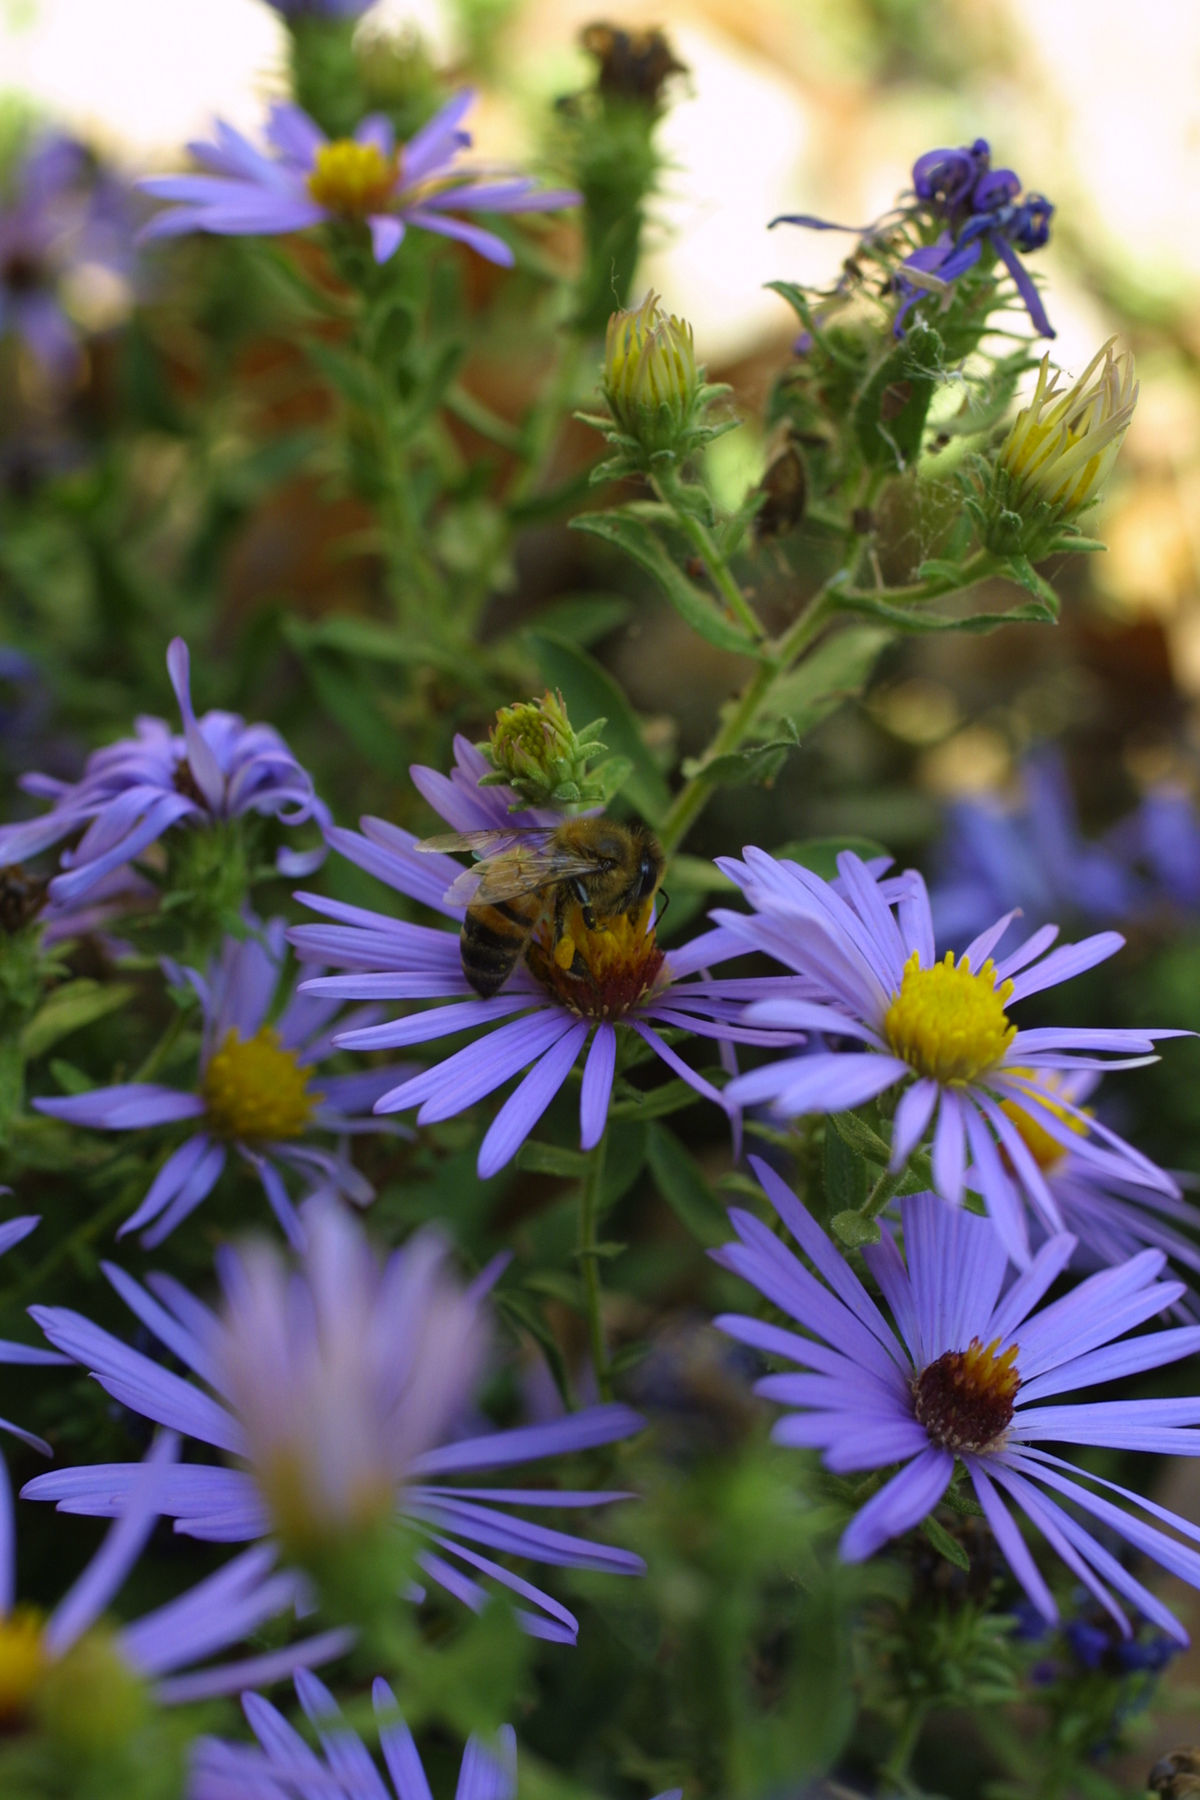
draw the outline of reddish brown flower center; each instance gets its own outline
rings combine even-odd
[[[654,901],[649,897],[636,914],[623,914],[597,920],[594,931],[584,923],[582,907],[575,901],[568,907],[556,940],[552,921],[543,922],[535,931],[526,954],[527,966],[544,988],[570,1010],[589,1018],[614,1020],[624,1017],[655,987],[665,960],[649,921]]]
[[[1013,1344],[1001,1355],[997,1355],[1000,1337],[985,1348],[976,1336],[965,1351],[948,1351],[920,1372],[913,1381],[914,1413],[933,1441],[957,1454],[963,1451],[980,1452],[998,1447],[1010,1422],[1020,1378],[1016,1362],[1018,1346]]]

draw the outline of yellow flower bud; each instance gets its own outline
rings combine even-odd
[[[1138,393],[1132,353],[1113,354],[1114,337],[1105,344],[1071,388],[1058,390],[1059,371],[1050,372],[1048,357],[1043,359],[1032,400],[1018,415],[1001,450],[1000,466],[1011,479],[1013,500],[1045,501],[1069,517],[1096,498],[1104,485],[1133,413]]]

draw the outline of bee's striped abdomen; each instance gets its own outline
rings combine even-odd
[[[543,906],[543,894],[536,891],[501,901],[470,906],[465,916],[460,939],[462,967],[468,983],[482,998],[489,998],[498,992],[520,959]]]

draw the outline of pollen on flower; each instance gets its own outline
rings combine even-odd
[[[914,1415],[934,1442],[957,1454],[963,1451],[979,1453],[998,1447],[1012,1418],[1014,1401],[1020,1382],[1016,1343],[997,1356],[1000,1337],[984,1347],[978,1337],[973,1338],[965,1351],[949,1351],[923,1369],[913,1382]]]
[[[1038,1115],[1046,1111],[1080,1137],[1087,1134],[1086,1118],[1078,1116],[1051,1098],[1050,1094],[1039,1089],[1039,1100],[1028,1105],[1010,1098],[1001,1102],[1001,1109],[1012,1122],[1041,1170],[1049,1171],[1055,1168],[1068,1153],[1068,1146],[1046,1129]],[[1011,1074],[1031,1076],[1034,1071],[1014,1068]],[[1043,1077],[1046,1087],[1052,1086],[1052,1077]]]
[[[238,1141],[274,1141],[295,1138],[303,1132],[321,1095],[310,1090],[308,1071],[301,1066],[295,1053],[282,1047],[278,1031],[266,1025],[247,1040],[230,1028],[208,1063],[201,1085],[210,1127],[219,1136]]]
[[[994,962],[989,958],[976,973],[965,956],[956,963],[951,952],[927,970],[920,966],[919,952],[914,951],[905,964],[901,985],[884,1016],[883,1032],[893,1052],[911,1065],[918,1074],[951,1085],[968,1085],[1000,1062],[1016,1036],[1016,1027],[1009,1023],[1004,1007],[1014,991],[1011,980],[997,985]]]
[[[312,199],[332,212],[355,218],[362,218],[385,209],[399,181],[399,162],[396,156],[387,157],[375,144],[363,144],[350,139],[342,139],[320,146],[316,151],[313,170],[306,183]]]
[[[10,1726],[24,1715],[46,1669],[48,1662],[44,1645],[42,1614],[32,1607],[17,1606],[8,1617],[0,1621],[0,1730]]]
[[[627,1014],[655,987],[665,960],[651,923],[653,900],[650,896],[636,912],[598,919],[594,931],[585,923],[581,904],[575,901],[568,907],[556,938],[553,920],[545,919],[535,928],[526,956],[527,967],[550,994],[568,1009],[589,1018],[618,1020]]]

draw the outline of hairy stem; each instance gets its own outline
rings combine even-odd
[[[596,1232],[600,1193],[603,1180],[606,1134],[591,1152],[588,1169],[582,1184],[580,1198],[578,1257],[581,1264],[590,1351],[599,1397],[606,1401],[612,1397],[608,1358],[602,1314],[602,1302]]]

